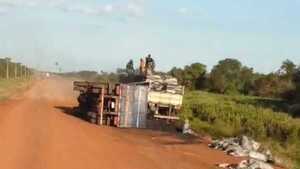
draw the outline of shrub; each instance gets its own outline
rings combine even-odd
[[[290,152],[283,153],[289,158],[295,161],[299,160],[299,150],[290,147],[300,147],[300,121],[291,117],[287,112],[279,112],[274,110],[280,110],[280,106],[285,105],[279,100],[272,100],[267,98],[263,98],[244,96],[230,96],[207,93],[208,92],[193,91],[195,92],[189,92],[185,95],[181,117],[183,118],[189,118],[191,121],[192,128],[199,132],[204,132],[216,137],[224,137],[234,136],[242,134],[245,134],[261,141],[269,140],[279,143],[282,149],[277,148],[277,150],[287,150]],[[272,103],[276,103],[274,108]]]

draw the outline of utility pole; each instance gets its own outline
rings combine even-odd
[[[56,70],[57,68],[57,73],[61,72],[60,71],[59,64],[58,62],[55,62]]]

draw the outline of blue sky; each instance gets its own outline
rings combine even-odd
[[[64,71],[88,70],[105,71],[113,71],[119,67],[123,67],[129,59],[133,59],[137,63],[139,58],[149,53],[153,55],[156,60],[158,69],[167,70],[174,66],[180,67],[195,62],[200,62],[205,64],[210,68],[220,60],[229,57],[238,59],[247,66],[254,67],[256,71],[263,72],[275,71],[284,59],[289,59],[300,65],[300,0],[204,0],[166,0],[162,1],[156,0],[0,0],[0,56],[8,56],[16,60],[30,65],[35,68],[46,70],[55,70],[54,62],[58,61]]]

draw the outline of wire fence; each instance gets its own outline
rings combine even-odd
[[[33,69],[32,69],[27,66],[20,63],[13,62],[10,58],[0,58],[0,79],[9,79],[24,78],[28,78],[32,76],[33,74]]]

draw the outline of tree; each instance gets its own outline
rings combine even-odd
[[[241,70],[240,75],[241,89],[241,93],[248,95],[251,94],[249,95],[253,94],[254,84],[254,82],[258,75],[257,75],[253,72],[253,68],[243,67]]]
[[[178,82],[183,85],[190,89],[201,89],[203,86],[205,79],[206,71],[206,67],[204,64],[198,63],[192,63],[194,64],[184,66],[184,69],[173,67],[168,73],[178,79]]]
[[[300,66],[298,66],[297,70],[296,68],[293,76],[293,81],[295,85],[295,90],[294,94],[295,92],[295,97],[294,99],[300,103]]]
[[[287,59],[288,60],[283,61],[281,66],[278,72],[279,80],[279,90],[281,97],[286,99],[288,100],[292,100],[296,97],[295,88],[295,83],[293,80],[294,76],[296,72],[296,65],[291,61]]]
[[[184,70],[180,68],[174,67],[169,71],[168,75],[169,74],[177,79],[179,84],[183,84],[184,72]]]
[[[256,80],[255,81],[254,89],[255,91],[255,95],[259,96],[268,97],[278,97],[280,92],[279,90],[280,82],[279,76],[274,73],[271,73],[267,75],[263,75]]]
[[[292,80],[292,78],[296,70],[296,65],[291,61],[287,59],[288,60],[283,61],[282,66],[281,64],[280,72],[283,73],[284,76],[288,78],[288,80]]]
[[[185,66],[184,71],[184,76],[183,80],[185,85],[190,88],[193,89],[200,89],[203,82],[202,80],[204,79],[206,72],[206,66],[204,64],[198,63],[194,63],[188,66]]]
[[[210,75],[211,89],[216,92],[220,93],[224,93],[231,94],[240,92],[243,88],[243,84],[240,79],[243,68],[241,62],[235,59],[224,59],[226,60],[222,60],[215,66],[213,68]]]

